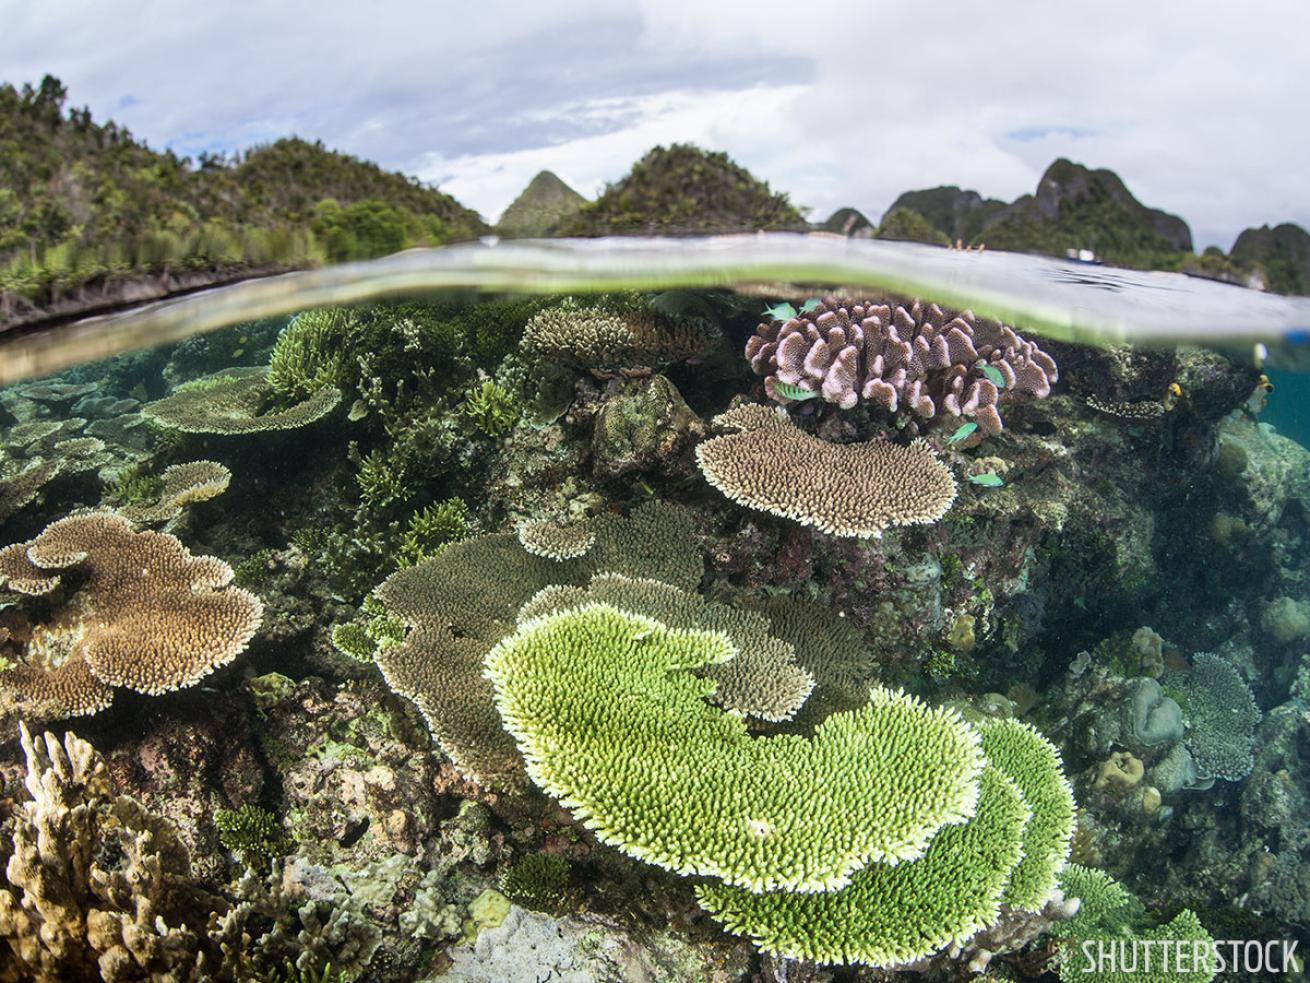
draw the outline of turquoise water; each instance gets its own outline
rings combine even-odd
[[[1306,319],[1304,303],[1176,277],[1074,268],[1048,260],[768,237],[744,240],[436,252],[251,284],[0,344],[0,697],[5,883],[0,893],[0,978],[93,979],[111,964],[127,979],[570,980],[750,980],[930,978],[1084,979],[1084,944],[1258,942],[1278,947],[1310,926],[1310,764],[1304,759],[1310,690],[1310,385],[1280,341]],[[39,932],[56,894],[100,915]],[[136,918],[137,934],[117,943],[98,926]],[[1264,978],[1248,959],[1231,979]]]

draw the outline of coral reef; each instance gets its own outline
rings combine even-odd
[[[977,321],[969,311],[953,317],[934,304],[926,306],[917,301],[907,306],[830,297],[794,316],[762,322],[746,345],[746,357],[756,374],[764,377],[768,396],[786,405],[817,396],[846,410],[863,401],[893,415],[901,408],[927,421],[940,413],[976,420],[983,432],[998,434],[1003,427],[997,408],[1001,393],[1020,391],[1044,398],[1059,377],[1054,359],[1006,325],[987,320]]]
[[[884,441],[834,445],[784,423],[781,418],[755,413],[716,417],[718,426],[738,428],[697,445],[696,459],[707,480],[733,501],[787,518],[837,536],[880,536],[890,526],[937,522],[957,497],[954,478],[925,442],[917,441],[906,447]]]
[[[672,629],[650,618],[595,603],[527,621],[492,650],[486,661],[502,720],[522,749],[533,781],[571,806],[600,839],[646,861],[682,873],[708,874],[750,889],[824,890],[842,886],[864,863],[918,858],[939,826],[967,818],[976,800],[980,754],[976,738],[954,714],[932,710],[901,694],[875,689],[865,709],[828,718],[809,741],[791,736],[751,739],[741,719],[729,714],[706,715],[702,701],[710,686],[685,670],[730,659],[735,654],[729,637],[719,632]]]
[[[230,586],[232,568],[212,556],[195,557],[172,535],[134,531],[128,520],[111,513],[90,513],[55,521],[33,540],[0,549],[0,577],[13,591],[33,597],[52,594],[69,568],[77,567],[86,574],[73,597],[64,599],[49,622],[34,626],[22,663],[0,675],[7,703],[29,714],[63,716],[91,713],[104,708],[112,698],[112,687],[124,687],[150,695],[190,686],[243,651],[260,624],[264,608],[255,594]]]
[[[526,325],[521,343],[523,351],[533,359],[562,363],[604,375],[647,375],[673,363],[704,355],[710,347],[711,339],[701,324],[686,320],[674,320],[652,309],[638,296],[587,300],[570,297],[534,316]]]
[[[332,386],[323,386],[303,400],[283,409],[274,405],[267,367],[229,369],[179,386],[170,395],[145,405],[141,413],[164,426],[186,433],[233,435],[298,428],[318,420],[335,408],[342,398],[342,391]]]

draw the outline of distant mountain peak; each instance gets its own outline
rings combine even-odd
[[[550,170],[542,170],[535,175],[526,187],[505,210],[496,226],[496,232],[501,236],[513,238],[548,236],[561,221],[574,214],[589,201]]]

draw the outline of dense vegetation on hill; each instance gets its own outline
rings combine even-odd
[[[775,193],[723,153],[710,152],[687,144],[654,148],[633,166],[629,174],[611,186],[596,200],[560,223],[556,234],[590,236],[633,234],[691,234],[746,232],[761,230],[805,230],[807,223],[785,193]]]
[[[1243,268],[1260,270],[1269,291],[1287,294],[1310,294],[1310,233],[1295,224],[1283,223],[1271,229],[1268,225],[1244,230],[1236,240],[1230,254],[1232,262]]]
[[[1004,202],[994,199],[984,199],[977,192],[964,190],[956,186],[943,186],[935,188],[905,192],[900,195],[887,210],[882,220],[884,225],[897,210],[908,210],[921,216],[951,242],[972,243],[981,231],[986,219],[1007,206]]]
[[[495,228],[496,234],[509,238],[536,237],[550,235],[561,222],[574,214],[587,204],[587,200],[551,171],[545,170],[538,173],[524,190],[505,210]]]
[[[25,304],[41,306],[84,284],[137,275],[191,270],[230,271],[289,268],[378,255],[413,245],[431,244],[478,235],[487,229],[480,217],[443,193],[359,159],[298,139],[284,139],[233,157],[203,155],[198,162],[151,149],[113,122],[95,123],[87,109],[65,109],[66,88],[49,75],[37,86],[0,85],[0,313]]]
[[[1191,233],[1183,219],[1140,204],[1114,172],[1103,169],[1093,170],[1060,158],[1047,168],[1034,195],[1026,195],[988,217],[976,238],[995,248],[1063,255],[1067,249],[1090,249],[1103,259],[1117,265],[1150,269],[1176,269],[1192,249]]]

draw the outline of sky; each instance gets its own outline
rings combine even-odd
[[[526,2],[427,0],[226,0],[0,0],[0,81],[34,82],[51,72],[100,120],[114,118],[151,145],[184,154],[239,149],[294,134],[420,177],[493,220],[539,170],[549,169],[592,198],[656,143],[689,142],[727,153],[820,220],[840,206],[854,206],[876,221],[900,192],[950,183],[1007,201],[1034,190],[1044,168],[1058,156],[1117,171],[1141,202],[1180,215],[1191,225],[1197,249],[1213,243],[1227,249],[1242,228],[1292,220],[1310,229],[1310,127],[1304,125],[1310,93],[1310,4],[1295,0],[1042,3],[1031,0],[935,3],[930,0],[754,0],[559,0]]]

